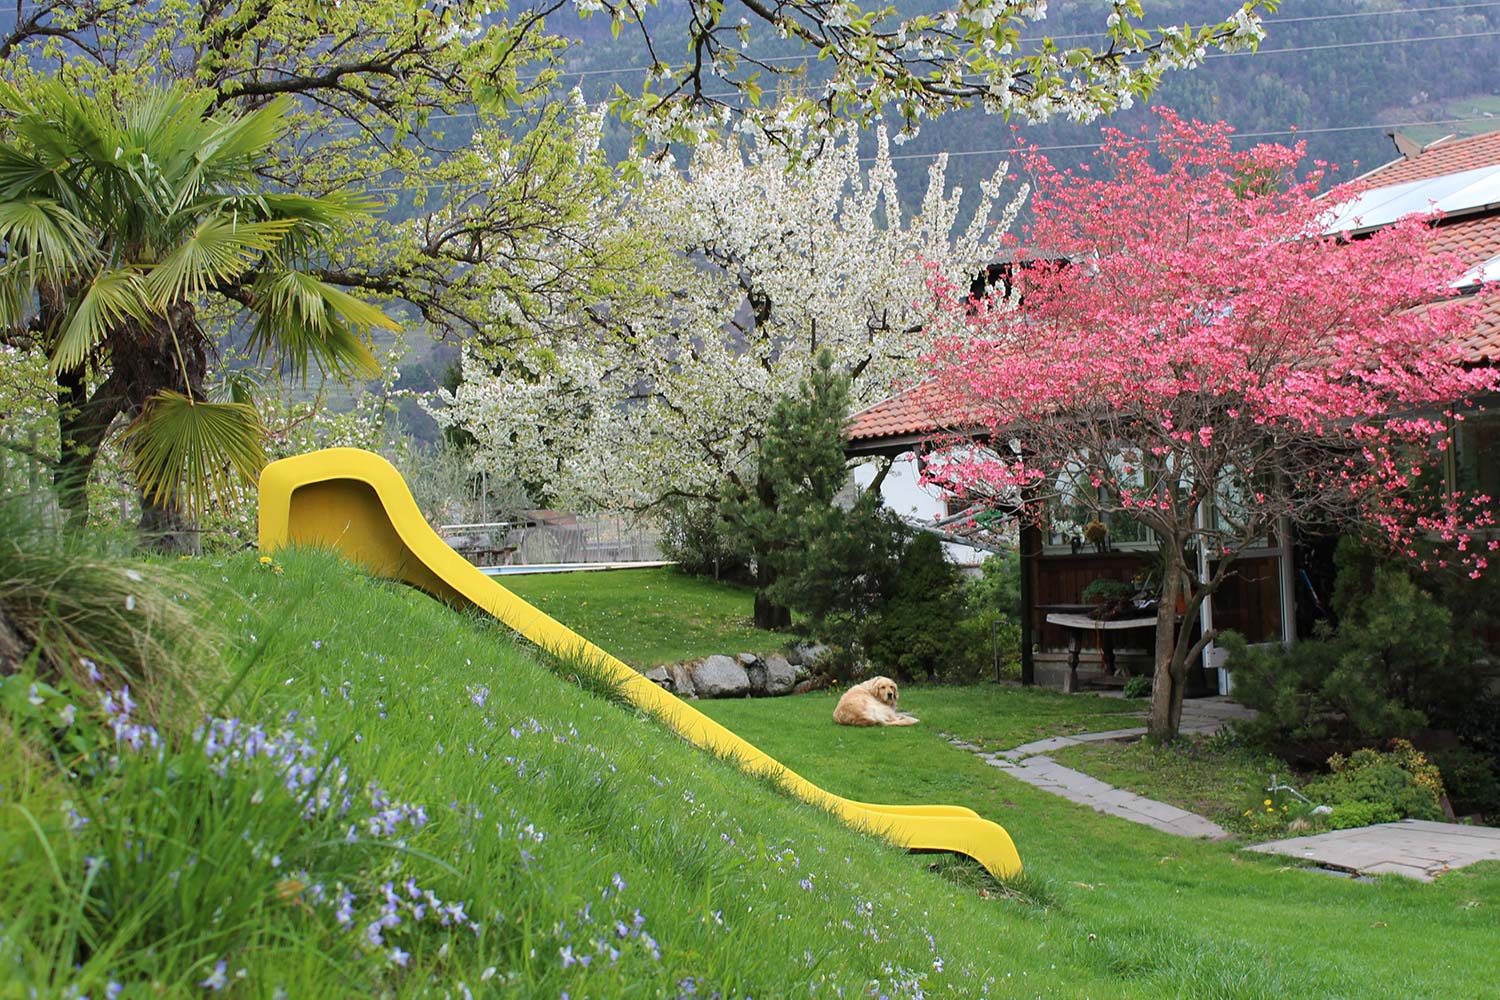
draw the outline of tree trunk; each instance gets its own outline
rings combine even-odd
[[[82,531],[86,526],[89,514],[87,488],[92,469],[114,420],[127,406],[122,380],[112,374],[91,395],[87,394],[85,369],[80,368],[58,374],[58,395],[59,453],[53,480],[59,506],[65,512],[69,528]]]
[[[765,560],[756,560],[756,591],[754,601],[753,623],[756,628],[771,630],[783,629],[791,624],[790,610],[772,600],[767,594],[767,589],[775,580],[775,574]]]
[[[139,416],[150,399],[165,389],[181,392],[194,399],[206,399],[207,358],[204,338],[197,326],[194,307],[189,303],[175,303],[162,319],[148,327],[133,326],[117,339],[113,354],[116,378],[122,374],[128,378],[125,415],[132,420]],[[168,497],[165,504],[140,490],[141,512],[139,526],[142,547],[150,551],[172,554],[196,554],[200,549],[196,527],[177,507],[175,497]]]
[[[142,490],[140,496],[140,506],[141,512],[138,527],[142,546],[150,551],[167,554],[196,555],[201,553],[200,533],[195,525],[176,508],[160,504]]]
[[[1185,664],[1174,666],[1179,627],[1176,608],[1185,571],[1179,546],[1168,544],[1164,561],[1162,588],[1157,614],[1154,658],[1155,664],[1151,704],[1148,719],[1148,739],[1154,742],[1169,742],[1178,736],[1186,676]]]

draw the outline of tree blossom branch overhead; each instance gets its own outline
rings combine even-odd
[[[523,341],[502,351],[477,347],[466,354],[463,383],[437,416],[476,435],[483,463],[540,485],[560,501],[639,509],[674,495],[715,500],[728,482],[754,483],[756,449],[775,401],[793,393],[823,349],[832,353],[836,370],[851,377],[853,406],[869,405],[915,374],[931,342],[925,328],[933,305],[925,289],[923,259],[953,282],[965,282],[992,260],[1025,195],[1024,185],[1007,192],[1003,165],[961,216],[962,191],[948,188],[942,158],[929,170],[927,193],[916,213],[904,213],[897,197],[896,174],[882,133],[874,163],[861,164],[856,132],[790,149],[764,138],[748,152],[732,139],[698,147],[684,171],[673,162],[645,162],[640,188],[598,215],[600,228],[619,227],[661,248],[630,288],[537,318],[517,316],[509,329]]]
[[[1251,0],[1228,8],[1222,21],[1196,26],[1151,27],[1141,0],[1099,2],[1098,34],[1093,45],[1074,44],[1045,34],[1048,0],[961,0],[936,10],[908,15],[893,4],[865,5],[849,0],[688,0],[687,48],[652,25],[656,0],[573,0],[580,13],[610,17],[613,32],[638,35],[653,61],[644,88],[638,93],[620,92],[618,104],[634,120],[660,139],[691,140],[717,124],[740,120],[776,135],[791,117],[831,129],[836,122],[900,121],[902,136],[913,134],[922,121],[959,107],[981,107],[992,113],[1034,121],[1060,117],[1082,122],[1116,111],[1151,93],[1165,72],[1197,65],[1212,50],[1231,52],[1255,48],[1264,35],[1262,15],[1276,10],[1279,0]],[[767,90],[782,94],[772,110],[761,108]]]

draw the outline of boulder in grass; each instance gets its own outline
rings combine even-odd
[[[723,655],[713,655],[695,664],[692,668],[692,686],[698,697],[716,698],[745,696],[750,690],[750,680],[744,668],[736,659]]]
[[[670,688],[678,697],[687,698],[696,697],[697,693],[692,678],[692,663],[679,663],[670,665],[666,668],[669,674]]]
[[[778,655],[774,655],[764,658],[763,665],[766,674],[764,688],[766,695],[778,696],[791,693],[798,679],[798,669],[790,664],[786,658]]]
[[[821,643],[812,642],[798,643],[788,647],[786,655],[788,662],[794,666],[806,668],[810,674],[812,668],[816,666],[818,662],[829,654],[829,647]]]
[[[673,687],[670,672],[666,666],[656,666],[645,672],[644,675],[647,679],[670,691]]]
[[[751,654],[741,654],[735,658],[745,670],[750,686],[750,694],[760,696],[768,694],[768,673],[766,665],[760,658]]]

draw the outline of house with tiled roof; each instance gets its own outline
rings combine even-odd
[[[1328,231],[1357,239],[1414,213],[1433,214],[1436,246],[1457,259],[1452,287],[1460,297],[1475,293],[1483,284],[1500,281],[1500,131],[1472,137],[1450,137],[1422,146],[1393,133],[1400,157],[1361,176],[1362,194],[1330,209]],[[1098,578],[1131,579],[1154,542],[1149,539],[1113,539],[1106,552],[1082,543],[1072,525],[1022,528],[1019,541],[1022,564],[1022,680],[1062,685],[1070,663],[1100,661],[1111,644],[1126,647],[1118,654],[1128,660],[1130,640],[1144,644],[1150,633],[1114,639],[1100,632],[1097,653],[1078,657],[1078,634],[1048,621],[1080,603],[1082,589]],[[1205,607],[1204,627],[1233,628],[1254,642],[1292,641],[1310,631],[1332,586],[1331,541],[1289,533],[1241,559],[1238,573]],[[966,430],[941,424],[928,386],[921,383],[852,415],[846,451],[851,458],[879,459],[893,466],[885,482],[917,482],[925,442]],[[1444,456],[1450,483],[1500,498],[1500,405],[1474,413],[1453,428]],[[1500,296],[1490,296],[1461,344],[1471,364],[1500,363]],[[929,486],[926,512],[935,523],[959,505]],[[1202,681],[1205,692],[1224,689],[1212,647],[1205,652]],[[909,503],[910,487],[894,507]],[[866,483],[875,477],[869,472],[856,477]]]

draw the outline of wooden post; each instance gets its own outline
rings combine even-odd
[[[1018,540],[1021,617],[1020,625],[1021,663],[1021,681],[1024,686],[1035,685],[1033,646],[1034,642],[1034,589],[1032,579],[1036,556],[1041,546],[1039,529],[1029,523],[1023,508]]]

